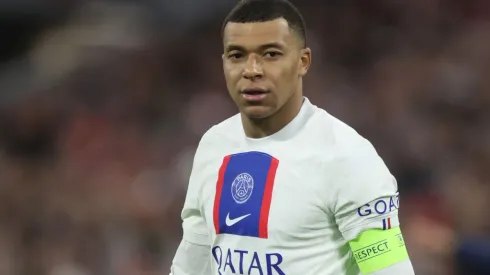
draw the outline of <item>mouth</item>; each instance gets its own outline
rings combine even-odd
[[[259,88],[255,89],[246,89],[242,91],[241,92],[242,97],[246,100],[249,101],[260,101],[264,99],[270,92],[264,89],[260,89]]]

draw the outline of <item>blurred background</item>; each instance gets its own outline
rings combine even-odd
[[[170,263],[181,236],[180,214],[194,152],[200,137],[210,126],[234,114],[236,110],[226,91],[221,68],[221,23],[235,0],[58,1],[54,0],[1,0],[0,5],[0,234],[0,275],[139,275],[168,274]],[[313,66],[305,81],[305,93],[313,102],[354,127],[373,143],[398,180],[401,196],[401,219],[411,257],[418,275],[490,274],[490,84],[490,0],[377,0],[302,0],[294,1],[303,13],[308,24],[309,44],[313,51]]]

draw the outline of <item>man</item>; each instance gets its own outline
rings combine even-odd
[[[311,62],[311,50],[307,48],[304,23],[301,15],[293,5],[285,0],[243,0],[230,12],[223,25],[223,66],[228,90],[240,113],[214,126],[202,137],[195,156],[186,199],[182,213],[184,235],[176,253],[171,270],[173,275],[219,274],[302,275],[385,274],[409,275],[414,274],[400,231],[398,219],[398,195],[396,182],[371,144],[348,126],[312,104],[303,96],[302,77],[306,75]]]

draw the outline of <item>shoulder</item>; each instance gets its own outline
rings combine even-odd
[[[343,162],[355,159],[361,159],[377,157],[377,153],[371,142],[364,137],[348,124],[330,114],[326,111],[317,107],[314,118],[311,120],[311,124],[310,128],[316,133],[311,136],[315,139],[314,142],[320,147],[319,152],[324,156],[324,160],[327,161]]]
[[[226,119],[215,125],[210,129],[207,131],[211,134],[218,135],[222,137],[220,138],[230,138],[234,136],[236,137],[237,135],[237,131],[239,131],[243,132],[240,113],[238,113]]]
[[[355,175],[359,177],[367,176],[376,177],[391,177],[389,170],[371,142],[361,135],[357,131],[347,124],[323,110],[318,108],[315,124],[319,132],[316,136],[317,142],[321,144],[319,152],[323,163],[324,171],[330,177],[336,177],[335,181],[351,178]]]
[[[239,131],[243,131],[241,127],[241,121],[240,116],[241,115],[237,114],[209,128],[203,135],[200,140],[196,153],[196,159],[202,159],[210,155],[215,152],[220,148],[222,148],[228,144],[232,144],[236,142]]]
[[[354,211],[359,207],[367,203],[383,198],[389,198],[395,196],[398,189],[396,180],[370,141],[365,138],[350,126],[322,110],[318,117],[318,128],[321,133],[317,135],[317,139],[322,139],[324,147],[320,152],[322,165],[320,170],[322,174],[322,180],[323,187],[328,189],[326,199],[328,207],[335,213],[341,213],[337,217],[339,221],[343,219],[341,216],[349,211]]]

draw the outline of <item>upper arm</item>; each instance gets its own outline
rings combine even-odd
[[[333,202],[332,209],[337,225],[345,240],[349,243],[354,257],[361,271],[365,274],[370,274],[377,270],[381,270],[409,259],[403,239],[398,218],[399,198],[397,183],[382,160],[368,141],[352,149],[351,153],[338,161],[336,176],[338,187],[332,198]],[[411,273],[395,273],[399,274],[413,274]]]
[[[183,230],[183,238],[177,250],[172,263],[171,270],[171,275],[206,275],[211,274],[210,265],[210,242],[208,230],[201,208],[200,197],[202,172],[203,166],[206,162],[207,151],[209,147],[209,130],[201,140],[195,154],[185,200],[181,215]]]
[[[196,194],[192,190],[188,190],[185,201],[183,209],[181,214],[183,231],[183,240],[187,241],[187,242],[199,245],[209,245],[209,236],[207,231],[207,227],[199,206]]]
[[[201,185],[199,179],[202,178],[201,172],[205,163],[207,145],[209,137],[206,133],[201,140],[195,154],[186,196],[181,216],[183,224],[183,239],[188,242],[199,245],[208,245],[210,244],[208,229],[201,209],[199,194],[201,189]]]
[[[375,150],[368,142],[367,142],[353,148],[350,153],[336,161],[335,181],[337,186],[336,190],[333,194],[332,202],[333,200],[332,210],[339,229],[346,240],[352,240],[360,233],[369,229],[387,229],[399,226],[398,214],[399,202],[399,196],[397,182]]]

